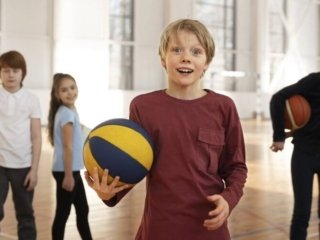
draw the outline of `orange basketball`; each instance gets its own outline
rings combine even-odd
[[[286,100],[285,113],[285,128],[291,130],[295,130],[303,127],[307,123],[309,119],[311,114],[311,110],[310,106],[308,102],[303,96],[299,95],[294,95],[292,96]]]

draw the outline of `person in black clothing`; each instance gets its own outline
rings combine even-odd
[[[307,236],[307,231],[311,210],[312,199],[313,179],[314,175],[320,173],[320,72],[318,73],[311,73],[297,82],[280,90],[273,95],[270,102],[270,109],[273,131],[273,142],[270,148],[275,152],[283,150],[286,137],[292,136],[292,142],[294,145],[291,161],[291,167],[292,183],[294,195],[294,207],[290,230],[290,240],[305,240]],[[311,109],[311,116],[309,121],[304,127],[288,133],[284,129],[284,118],[285,100],[296,94],[300,94],[309,102]]]

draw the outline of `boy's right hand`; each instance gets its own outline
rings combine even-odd
[[[274,152],[282,151],[284,148],[284,146],[285,142],[281,142],[283,141],[279,142],[273,142],[271,146],[270,145],[270,149]]]
[[[95,167],[91,176],[90,176],[88,171],[85,171],[85,178],[88,184],[92,189],[96,191],[97,194],[102,200],[107,201],[114,197],[117,193],[122,191],[130,187],[129,185],[117,186],[119,182],[120,179],[117,175],[109,185],[108,182],[108,171],[109,170],[105,169],[100,182],[98,174],[98,169]]]

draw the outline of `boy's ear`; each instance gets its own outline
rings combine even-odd
[[[204,72],[208,69],[209,65],[209,63],[206,63],[204,67]]]
[[[164,60],[163,59],[162,57],[161,60],[161,64],[166,70],[166,64]]]

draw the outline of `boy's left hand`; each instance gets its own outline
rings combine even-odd
[[[34,190],[34,189],[37,184],[37,173],[31,170],[30,170],[27,175],[24,182],[24,185],[27,189],[27,191],[31,191]]]
[[[203,226],[207,228],[207,230],[215,230],[222,226],[225,222],[227,219],[229,215],[229,206],[227,202],[221,195],[216,194],[214,195],[208,196],[207,199],[208,201],[214,203],[212,204],[216,206],[214,210],[210,211],[209,214],[210,218],[205,220],[204,221]]]

